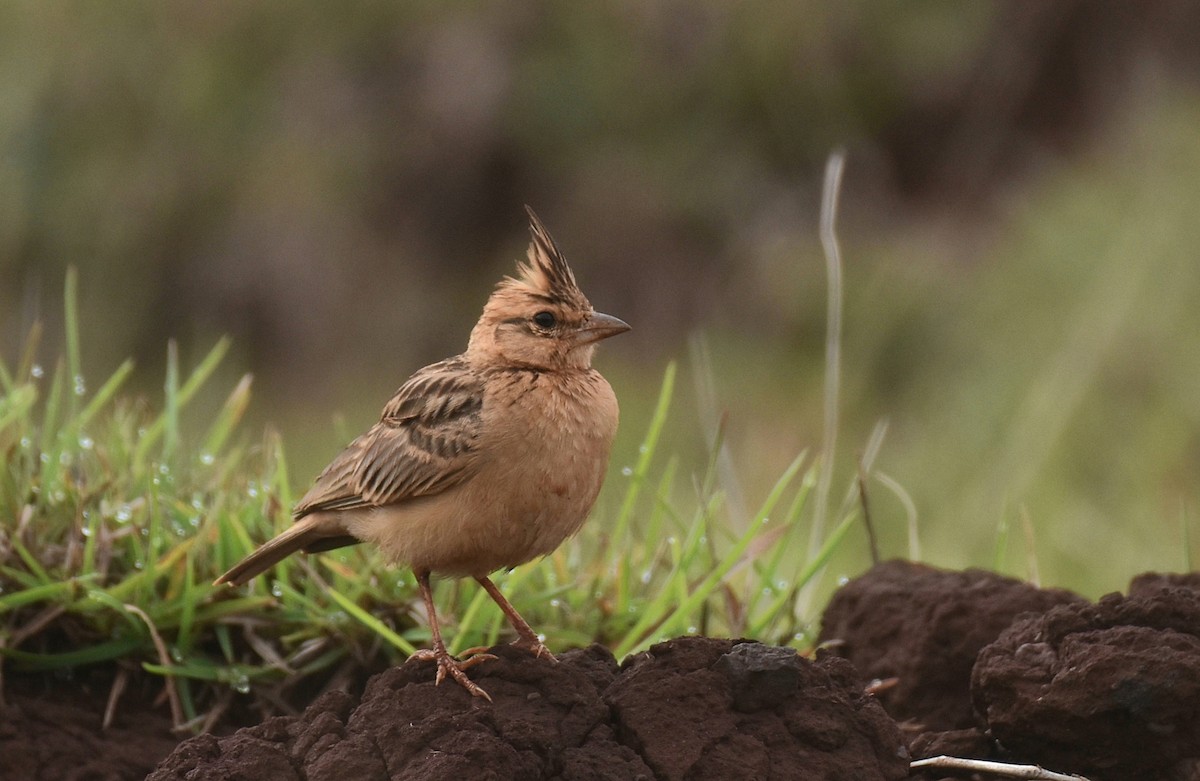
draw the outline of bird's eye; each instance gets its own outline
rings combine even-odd
[[[553,313],[549,311],[539,311],[533,316],[532,320],[537,327],[544,330],[552,329],[557,323],[557,319]]]

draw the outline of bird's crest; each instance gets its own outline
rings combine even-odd
[[[527,260],[517,264],[517,277],[506,277],[500,284],[501,289],[520,289],[553,303],[560,303],[590,310],[590,305],[580,289],[572,271],[553,239],[532,209],[526,206],[530,222],[531,241],[527,253]]]

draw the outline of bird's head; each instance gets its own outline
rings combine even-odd
[[[577,284],[573,274],[551,236],[531,209],[527,208],[532,238],[527,254],[527,262],[518,262],[516,277],[506,277],[499,283],[486,304],[482,316],[472,331],[467,354],[476,359],[544,370],[580,369],[589,367],[597,342],[628,330],[629,326],[618,318],[596,312]]]

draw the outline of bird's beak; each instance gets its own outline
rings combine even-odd
[[[581,325],[576,338],[576,344],[581,346],[594,343],[618,334],[631,330],[631,326],[620,319],[613,316],[601,313],[594,313]]]

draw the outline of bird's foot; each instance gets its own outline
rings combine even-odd
[[[447,675],[464,688],[473,696],[481,697],[491,702],[493,698],[466,675],[466,671],[480,663],[496,659],[495,655],[481,652],[470,654],[479,649],[471,649],[466,653],[470,657],[460,661],[449,654],[443,646],[436,646],[432,649],[417,650],[410,658],[419,661],[434,661],[437,665],[435,685],[440,685]]]
[[[545,658],[552,662],[557,663],[557,659],[547,646],[535,635],[529,636],[521,636],[510,644],[516,647],[522,649],[530,653],[536,658],[540,659]]]

